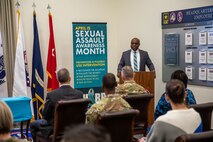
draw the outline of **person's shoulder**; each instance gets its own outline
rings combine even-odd
[[[53,98],[57,95],[57,91],[55,90],[48,92],[46,98],[47,100],[47,98],[51,100],[53,99],[51,98]]]
[[[125,89],[124,88],[126,85],[126,83],[122,83],[124,84],[119,84],[116,88],[119,90]]]
[[[116,88],[119,88],[124,86],[124,82],[123,84],[118,84]]]
[[[56,94],[62,90],[62,88],[60,87],[58,88],[57,88],[47,93],[47,95],[52,96],[50,95]]]
[[[189,89],[187,87],[186,92],[187,90],[187,95],[193,95],[193,92]]]
[[[74,89],[72,94],[77,98],[80,98],[78,99],[83,98],[83,92],[81,90],[75,89]]]
[[[94,112],[98,112],[103,109],[103,108],[106,104],[108,102],[109,98],[105,98],[107,97],[104,98],[92,105],[90,109],[88,110],[87,114],[93,113]]]
[[[164,92],[161,96],[159,100],[160,101],[161,100],[165,100],[165,98],[166,92]]]
[[[78,95],[83,95],[83,92],[81,90],[75,89],[74,88],[75,93],[80,94]]]
[[[198,119],[202,120],[201,119],[200,115],[195,109],[192,108],[188,109],[188,112],[192,114],[192,116],[193,116],[197,119]]]
[[[106,102],[113,102],[111,103],[115,102],[119,102],[126,101],[122,98],[124,97],[118,93],[114,93],[116,94],[107,95],[109,96],[105,97],[107,99]]]
[[[63,89],[62,90],[59,86],[59,88],[53,90],[47,93],[47,98],[51,98],[49,99],[54,98],[60,94]]]
[[[148,55],[148,52],[144,50],[139,49],[140,54],[141,54],[145,55],[143,56]]]
[[[189,89],[186,89],[187,93],[187,99],[192,99],[196,102],[193,92]]]
[[[116,87],[116,92],[115,90],[116,94],[118,92],[124,91],[124,84],[121,84]]]
[[[124,108],[131,108],[131,107],[127,101],[123,98],[123,96],[117,93],[113,94],[111,94],[106,97],[107,98],[109,99],[106,101],[107,106],[114,106],[115,108],[119,107],[123,109]]]
[[[132,85],[138,88],[140,88],[144,89],[145,88],[141,85],[135,82],[133,83],[132,84]]]
[[[160,121],[158,122],[163,122],[167,121],[168,118],[167,114],[166,114],[159,116],[156,120],[156,122]]]
[[[131,49],[127,50],[126,49],[123,53],[123,54],[127,54],[127,53],[131,52]]]

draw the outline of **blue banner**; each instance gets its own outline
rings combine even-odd
[[[107,32],[106,23],[73,23],[73,47],[74,69],[74,87],[84,91],[84,93],[88,93],[89,90],[93,88],[98,88],[99,92],[102,85],[102,78],[107,72]]]
[[[191,9],[179,10],[178,11],[164,12],[162,14],[162,24],[163,26],[166,25],[180,24],[189,23],[193,23],[200,22],[209,21],[213,20],[213,6],[206,6],[208,7],[203,7]]]

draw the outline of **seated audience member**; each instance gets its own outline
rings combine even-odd
[[[0,102],[0,142],[23,142],[26,140],[20,140],[16,138],[12,137],[11,138],[10,131],[12,130],[13,124],[13,117],[10,109],[7,105],[7,104],[1,101]]]
[[[123,84],[117,86],[116,91],[116,93],[123,95],[125,94],[127,95],[129,93],[148,93],[148,92],[145,88],[138,84],[134,81],[134,74],[133,69],[129,66],[124,66],[121,71],[121,77],[124,82]]]
[[[65,131],[62,142],[111,142],[110,134],[102,127],[93,125],[79,125],[74,127],[69,130]]]
[[[48,93],[47,94],[46,100],[44,106],[43,112],[42,113],[43,119],[37,120],[36,120],[30,124],[30,127],[34,142],[35,140],[36,142],[36,134],[38,131],[42,131],[42,133],[47,139],[48,137],[48,136],[52,134],[54,125],[54,120],[55,106],[58,101],[63,100],[78,99],[83,98],[83,92],[80,91],[72,88],[70,85],[71,78],[68,70],[64,68],[61,68],[57,73],[57,80],[59,81],[60,87]],[[49,127],[44,127],[44,126],[48,126]]]
[[[159,117],[158,118],[154,123],[149,133],[148,133],[146,142],[174,142],[177,137],[183,134],[188,134],[202,132],[202,124],[200,115],[192,108],[188,109],[185,103],[184,104],[184,99],[186,96],[185,88],[183,83],[180,80],[174,79],[167,82],[166,87],[166,100],[170,102],[172,109],[172,110],[167,112],[166,114]],[[144,138],[143,137],[140,141],[140,142],[144,142]]]
[[[103,112],[124,111],[122,110],[126,110],[131,108],[131,107],[119,94],[115,94],[115,88],[117,85],[116,79],[114,74],[110,73],[104,75],[102,81],[102,87],[106,95],[106,97],[92,105],[90,109],[86,112],[86,117],[87,123],[93,124],[96,123],[96,120],[99,114]]]
[[[187,89],[188,78],[184,71],[180,70],[176,70],[176,71],[172,73],[171,78],[172,79],[177,79],[183,82],[186,89],[186,93],[187,93],[186,97],[184,101],[185,101],[186,105],[195,104],[196,104],[196,101],[194,96],[191,90]],[[156,108],[154,114],[155,120],[160,116],[166,114],[167,112],[167,111],[171,110],[171,106],[169,102],[167,101],[165,97],[165,93],[163,93],[163,94],[158,102],[158,105],[157,103]]]

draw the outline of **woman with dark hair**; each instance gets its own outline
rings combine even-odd
[[[166,100],[171,104],[172,110],[168,111],[166,114],[159,117],[157,119],[154,123],[150,131],[147,136],[147,140],[146,138],[142,138],[139,142],[173,142],[179,136],[185,134],[189,134],[202,132],[202,123],[200,115],[192,108],[188,109],[188,108],[185,103],[184,100],[186,96],[185,86],[184,85],[181,81],[176,79],[173,79],[166,83],[166,91],[165,96]]]
[[[194,96],[191,90],[187,89],[188,79],[188,78],[184,71],[180,70],[176,70],[176,71],[172,73],[171,78],[172,79],[176,79],[182,81],[186,89],[185,90],[187,95],[186,96],[184,100],[185,104],[188,105],[192,104],[196,104],[196,101]],[[160,116],[165,114],[170,110],[172,109],[170,103],[166,100],[165,95],[165,93],[163,93],[161,97],[156,106],[156,108],[154,114],[155,120]]]

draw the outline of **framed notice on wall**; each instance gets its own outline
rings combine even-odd
[[[209,31],[208,34],[208,44],[213,45],[213,31]]]
[[[199,32],[199,45],[206,45],[207,43],[207,33],[205,32]]]
[[[193,33],[185,33],[185,45],[193,45]]]
[[[188,9],[182,9],[163,12],[161,21],[162,25],[162,70],[162,78],[165,83],[169,80],[172,73],[177,70],[181,70],[185,71],[189,79],[187,84],[193,85],[197,85],[213,87],[213,69],[212,71],[213,65],[213,25],[213,5],[209,5],[211,6],[200,7]],[[178,64],[175,64],[176,60],[176,56],[177,58]],[[179,50],[175,50],[176,45]],[[177,42],[179,36],[179,42]]]
[[[164,53],[165,57],[164,60],[165,64],[170,65],[177,65],[179,60],[179,34],[165,34],[164,49]]]

